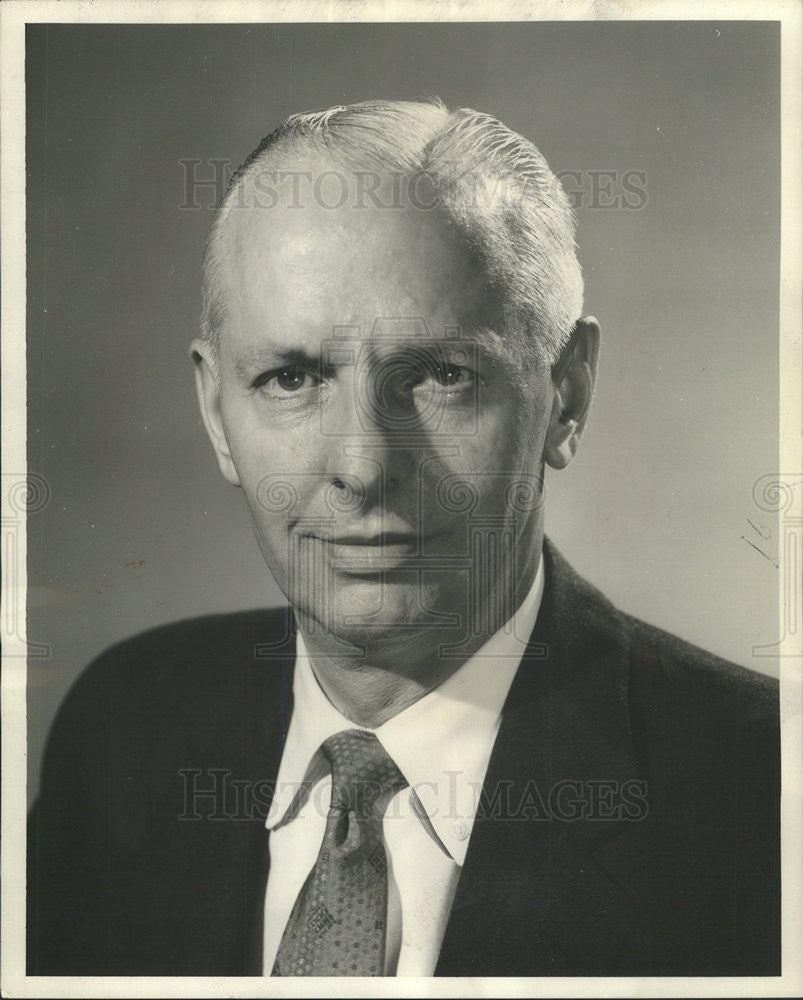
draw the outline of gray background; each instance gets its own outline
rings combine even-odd
[[[48,644],[49,656],[30,661],[30,791],[36,787],[42,742],[67,687],[91,658],[110,643],[153,625],[205,612],[268,605],[280,599],[253,542],[242,496],[222,481],[198,417],[186,347],[198,326],[200,257],[215,194],[200,189],[201,210],[185,210],[185,159],[200,158],[199,176],[209,177],[211,158],[240,163],[261,137],[292,112],[376,97],[406,98],[436,93],[447,102],[493,113],[537,143],[555,171],[582,171],[567,184],[584,203],[578,207],[580,256],[586,278],[588,311],[599,317],[604,332],[599,389],[583,446],[573,466],[548,480],[547,531],[575,566],[624,609],[741,664],[773,674],[778,661],[752,656],[752,646],[778,639],[777,525],[751,498],[755,479],[778,468],[779,36],[776,23],[597,23],[185,26],[54,25],[29,27],[27,56],[29,465],[53,490],[47,508],[29,518],[29,639]],[[594,170],[645,172],[648,201],[638,210],[590,205]]]

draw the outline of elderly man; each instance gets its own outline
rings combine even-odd
[[[582,282],[568,200],[535,146],[488,115],[433,103],[371,102],[292,117],[264,140],[237,173],[214,219],[205,261],[202,335],[191,347],[203,420],[224,477],[243,491],[260,549],[290,608],[200,619],[155,630],[106,652],[78,681],[53,728],[31,835],[29,972],[87,974],[446,975],[769,974],[779,971],[778,706],[774,684],[625,616],[576,575],[544,536],[544,468],[564,468],[575,454],[589,411],[597,369],[599,326],[582,315]]]

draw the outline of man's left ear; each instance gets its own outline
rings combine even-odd
[[[599,325],[593,317],[585,317],[576,323],[569,340],[552,370],[553,404],[544,447],[544,459],[552,468],[559,469],[565,468],[573,458],[585,425],[591,402],[596,378],[600,336]]]

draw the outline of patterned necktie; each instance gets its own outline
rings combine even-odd
[[[321,749],[332,768],[332,794],[324,836],[316,863],[299,893],[284,932],[272,973],[281,976],[382,976],[384,972],[387,902],[387,862],[382,834],[382,818],[375,805],[383,794],[406,786],[405,779],[373,733],[351,729],[337,734],[323,742]]]

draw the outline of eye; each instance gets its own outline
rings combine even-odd
[[[446,394],[454,394],[468,389],[476,380],[476,373],[469,368],[457,364],[444,362],[429,363],[420,371],[420,375],[413,387],[414,392],[441,392],[445,390]]]
[[[437,382],[446,387],[457,387],[468,383],[473,380],[473,372],[466,368],[455,364],[445,364],[435,369],[433,374]]]
[[[296,366],[288,366],[272,371],[263,373],[254,380],[252,387],[262,391],[269,396],[280,397],[319,387],[323,381],[318,375],[306,369]]]

